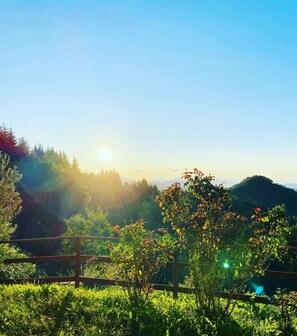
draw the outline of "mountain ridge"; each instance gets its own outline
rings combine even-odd
[[[292,216],[297,216],[297,191],[293,189],[280,184],[275,183],[270,179],[264,176],[258,175],[253,175],[255,176],[248,177],[239,183],[234,185],[229,189],[232,195],[236,197],[240,202],[248,202],[257,206],[267,208],[271,208],[276,205],[280,205],[284,204],[286,208],[287,215]]]

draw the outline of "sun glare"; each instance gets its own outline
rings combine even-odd
[[[101,161],[107,163],[112,161],[112,152],[106,148],[101,148],[99,151],[99,157]]]

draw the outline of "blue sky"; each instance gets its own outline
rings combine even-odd
[[[0,121],[14,130],[17,136],[24,136],[31,146],[40,143],[66,152],[71,159],[74,155],[84,170],[117,169],[124,178],[178,178],[184,169],[197,167],[222,179],[237,180],[256,174],[264,175],[278,182],[297,182],[297,1],[217,1],[211,0],[173,1],[118,1],[62,0],[24,1],[0,0]],[[102,146],[112,150],[113,160],[109,163],[101,162],[97,153]]]

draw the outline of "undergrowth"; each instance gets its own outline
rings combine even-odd
[[[156,292],[152,294],[147,302],[132,305],[126,296],[120,288],[90,289],[82,288],[77,290],[70,286],[48,285],[13,285],[9,286],[0,286],[0,336],[22,336],[35,335],[66,336],[77,335],[94,336],[98,335],[115,336],[133,335],[138,336],[179,336],[208,335],[212,336],[277,335],[297,335],[296,318],[292,320],[292,327],[290,333],[281,332],[281,312],[279,308],[272,306],[240,303],[231,316],[223,320],[217,317],[207,318],[197,311],[194,300],[187,295],[180,295],[177,300],[173,300],[171,293],[161,292]]]

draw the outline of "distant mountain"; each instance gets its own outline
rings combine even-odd
[[[182,186],[185,182],[186,181],[180,178],[173,179],[171,180],[163,178],[154,178],[149,181],[150,184],[155,185],[156,185],[159,190],[161,191],[166,189],[170,186],[175,183],[180,183]]]
[[[184,186],[185,180],[181,178],[172,179],[158,178],[154,178],[149,181],[150,184],[156,185],[159,190],[161,191],[167,188],[173,184],[175,183],[179,183]],[[221,184],[221,182],[224,186],[224,187],[228,188],[234,185],[235,183],[236,182],[224,179],[216,179],[215,182],[215,184]]]
[[[285,204],[288,216],[297,216],[297,191],[275,183],[267,177],[255,175],[256,176],[249,177],[245,179],[241,182],[235,185],[229,189],[232,195],[236,196],[239,202],[245,202],[257,206],[261,208],[265,207],[267,208],[271,208],[277,205]]]
[[[295,183],[285,183],[287,184],[283,184],[288,188],[290,188],[295,190],[296,192],[297,190],[297,184]]]

